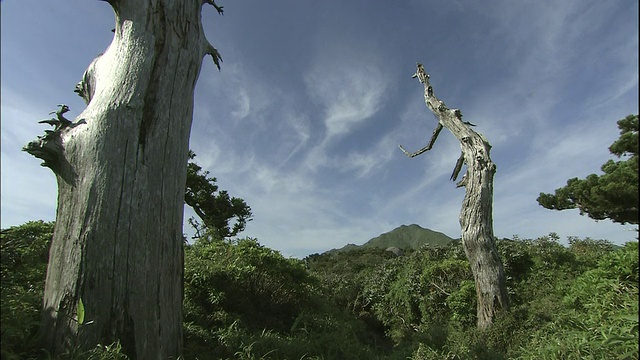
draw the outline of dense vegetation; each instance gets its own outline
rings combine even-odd
[[[424,247],[401,256],[376,248],[311,255],[303,260],[289,259],[251,239],[220,240],[212,236],[201,237],[192,245],[185,245],[184,359],[598,359],[638,359],[638,242],[630,242],[619,248],[604,240],[569,238],[569,247],[561,245],[555,233],[535,240],[501,239],[497,244],[505,265],[513,310],[502,315],[489,331],[478,331],[475,326],[475,295],[472,275],[459,242],[453,242],[445,248]],[[38,221],[2,230],[1,248],[2,260],[2,359],[48,358],[37,346],[37,333],[48,249],[54,224]],[[68,359],[124,359],[117,343],[100,346],[88,353],[67,355]]]

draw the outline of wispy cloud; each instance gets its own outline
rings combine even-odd
[[[378,113],[386,104],[392,83],[385,70],[384,57],[381,49],[353,38],[348,35],[335,33],[333,29],[324,29],[319,36],[332,37],[333,41],[318,40],[315,45],[314,56],[303,76],[303,80],[308,97],[319,111],[314,115],[323,125],[323,136],[313,157],[323,163],[334,142],[343,139],[360,129]]]
[[[637,32],[637,27],[632,24],[620,26],[616,31],[601,31],[611,27],[611,21],[615,21],[613,11],[617,10],[608,3],[571,1],[559,3],[552,1],[517,2],[506,6],[497,3],[489,4],[483,13],[488,15],[495,25],[486,37],[479,39],[495,54],[487,58],[495,59],[502,67],[501,76],[487,79],[477,96],[465,99],[466,106],[460,105],[465,116],[483,126],[487,136],[495,145],[520,139],[526,142],[545,127],[554,127],[559,122],[570,122],[566,117],[582,117],[582,113],[576,111],[582,103],[585,110],[610,99],[618,97],[637,87],[637,47],[637,36],[627,36],[624,32]],[[497,40],[501,47],[493,47]],[[480,52],[476,55],[487,55]]]
[[[357,60],[352,59],[342,62],[338,59],[339,66],[335,62],[334,58],[331,63],[320,61],[314,65],[304,78],[305,83],[310,96],[318,101],[322,108],[327,134],[327,139],[346,134],[353,130],[356,126],[373,115],[381,107],[383,98],[387,85],[385,80],[380,77],[381,71],[374,65],[365,63],[359,64]]]
[[[21,151],[22,146],[33,140],[46,129],[42,124],[38,124],[37,120],[44,118],[50,109],[34,100],[30,101],[21,97],[17,93],[3,88],[2,117],[1,125],[2,129],[1,179],[2,185],[2,228],[17,225],[35,219],[53,220],[55,216],[55,210],[57,191],[55,177],[48,168],[39,167],[41,161]]]
[[[251,103],[248,95],[246,89],[240,89],[237,93],[237,97],[236,101],[237,105],[237,109],[233,110],[231,114],[234,118],[241,119],[239,120],[246,118],[251,112]]]
[[[271,4],[267,7],[255,0],[229,8],[229,19],[202,17],[207,30],[226,60],[220,73],[206,58],[197,85],[190,147],[198,154],[196,161],[217,178],[220,188],[246,200],[256,215],[245,233],[289,255],[301,256],[351,243],[360,243],[402,224],[415,223],[459,237],[458,215],[465,190],[448,180],[460,150],[458,142],[445,129],[431,151],[409,160],[396,148],[399,143],[412,152],[426,145],[437,122],[424,103],[420,83],[409,78],[416,60],[424,63],[437,95],[451,107],[458,108],[493,145],[491,155],[498,168],[494,185],[494,225],[497,236],[539,236],[554,230],[562,235],[595,236],[608,233],[619,242],[624,238],[612,223],[594,222],[571,211],[557,212],[543,209],[534,201],[540,191],[551,192],[572,177],[597,172],[609,155],[606,147],[618,137],[615,121],[638,109],[637,3],[622,4],[590,0],[503,2],[444,2],[435,7],[428,1],[410,1],[388,9],[381,15],[378,6],[331,1],[310,5]],[[88,32],[78,32],[58,21],[56,28],[71,35],[69,44],[82,44],[87,53],[70,51],[38,33],[54,24],[46,6],[29,12],[21,2],[8,2],[15,16],[3,18],[3,34],[2,71],[2,219],[37,219],[36,208],[55,213],[55,179],[39,175],[49,171],[18,149],[42,130],[35,122],[68,97],[60,98],[60,84],[67,84],[72,111],[82,110],[82,101],[70,92],[89,61],[107,46],[113,21],[110,8],[86,4]],[[25,26],[25,17],[37,18],[40,28]],[[258,23],[261,31],[244,26]]]
[[[311,137],[311,127],[308,118],[303,114],[293,113],[285,110],[283,118],[284,118],[290,131],[286,132],[283,136],[282,142],[283,142],[282,152],[284,155],[284,159],[279,163],[278,168],[282,168],[288,165],[288,163],[306,147],[308,142]]]
[[[30,220],[42,219],[48,221],[55,220],[57,189],[55,176],[48,169],[37,166],[38,160],[26,154],[8,154],[3,149],[1,170],[2,194],[1,198],[2,206],[2,228],[18,225]]]

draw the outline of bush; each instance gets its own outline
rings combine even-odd
[[[587,271],[576,279],[573,285],[569,287],[563,299],[563,308],[554,317],[554,321],[548,323],[534,334],[530,346],[523,350],[521,358],[526,359],[540,358],[557,359],[605,358],[610,359],[638,359],[638,246],[637,242],[627,244],[621,249],[606,254],[598,263],[596,268]]]
[[[306,270],[305,263],[299,260],[284,258],[280,253],[262,246],[253,238],[231,241],[198,242],[185,248],[185,358],[296,359],[317,357],[322,358],[359,359],[372,357],[364,325],[343,308],[337,307],[325,298],[316,278]]]
[[[508,312],[499,314],[490,329],[476,330],[476,295],[472,274],[459,241],[441,249],[422,248],[401,257],[375,249],[309,256],[305,261],[289,259],[249,238],[230,241],[214,241],[203,238],[194,244],[185,246],[184,359],[261,359],[568,359],[591,358],[631,359],[638,357],[638,242],[619,248],[603,240],[569,238],[569,247],[562,246],[554,233],[534,240],[504,239],[496,242],[503,261],[513,308]],[[39,352],[36,341],[49,247],[53,229],[53,223],[31,222],[3,230],[0,245],[2,264],[2,359],[42,358],[45,353]],[[117,342],[87,351],[72,350],[59,358],[72,359],[127,359]]]
[[[233,324],[239,324],[244,328],[255,331],[270,329],[277,332],[289,331],[302,310],[311,301],[310,294],[314,283],[301,262],[297,260],[284,258],[277,252],[260,245],[255,239],[246,238],[241,240],[205,242],[201,241],[185,248],[185,290],[184,309],[186,344],[190,345],[192,341],[213,351],[217,348],[224,349],[224,345],[216,331],[222,328],[227,328]],[[219,354],[227,356],[231,350],[227,349]]]
[[[1,353],[3,359],[21,359],[35,356],[37,352],[37,338],[48,258],[49,248],[53,233],[53,222],[33,221],[21,225],[2,230],[0,243],[1,269]]]
[[[570,251],[575,254],[577,260],[582,263],[585,269],[589,269],[595,267],[601,258],[614,251],[616,247],[608,241],[604,240],[594,240],[590,238],[580,239],[576,237],[568,237],[569,246]]]

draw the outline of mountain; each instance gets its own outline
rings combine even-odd
[[[377,237],[371,239],[361,246],[349,244],[339,249],[335,249],[330,251],[348,251],[360,248],[377,248],[386,249],[393,247],[405,250],[408,249],[417,249],[425,245],[436,247],[443,247],[455,240],[442,233],[428,229],[423,228],[415,224],[410,225],[402,225],[389,232],[381,234]]]
[[[425,245],[440,247],[448,245],[453,239],[442,233],[420,227],[419,225],[413,224],[409,225],[403,225],[389,232],[383,234],[370,240],[361,246],[365,248],[380,248],[385,249],[391,247],[396,247],[402,249],[417,249]]]

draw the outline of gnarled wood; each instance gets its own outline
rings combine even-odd
[[[429,77],[421,64],[417,64],[417,70],[413,77],[424,84],[425,91],[424,96],[427,107],[437,116],[438,124],[428,145],[414,153],[410,153],[400,147],[407,156],[414,157],[431,149],[442,127],[448,128],[461,144],[462,154],[455,166],[451,179],[455,181],[464,163],[468,164],[466,172],[457,186],[467,188],[459,219],[462,233],[462,241],[466,256],[470,263],[474,277],[477,296],[477,324],[479,328],[485,328],[491,325],[498,311],[510,308],[503,267],[495,245],[492,220],[493,180],[496,168],[490,157],[491,146],[485,137],[470,128],[473,124],[462,121],[462,115],[459,109],[450,109],[434,95],[433,87],[429,83]]]
[[[44,348],[53,354],[60,354],[72,347],[91,348],[100,342],[103,346],[119,340],[131,359],[176,359],[182,352],[183,243],[182,226],[188,147],[193,110],[193,93],[204,55],[210,54],[219,67],[220,56],[205,38],[201,22],[202,4],[214,1],[190,0],[109,0],[117,17],[113,41],[106,51],[92,62],[75,90],[89,105],[78,117],[83,122],[83,126],[59,126],[47,142],[40,139],[25,146],[28,152],[45,160],[58,177],[58,207],[45,288],[42,331]],[[79,324],[76,317],[77,303],[84,303],[85,323]]]

